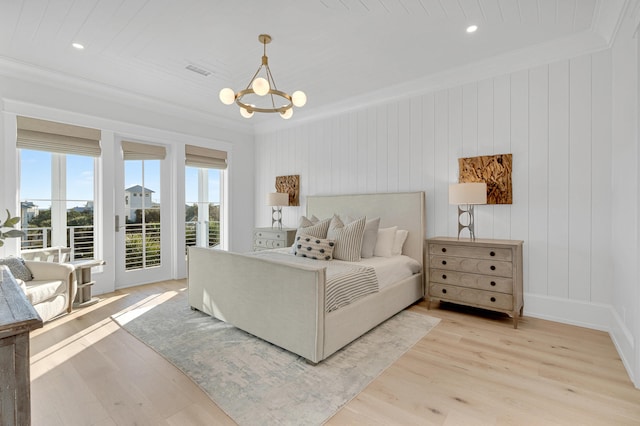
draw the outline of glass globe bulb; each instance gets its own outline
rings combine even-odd
[[[280,114],[283,119],[288,119],[292,117],[293,113],[293,109],[291,108],[290,108],[283,113],[281,112]]]
[[[259,78],[254,79],[251,86],[255,94],[259,96],[263,96],[269,93],[270,87],[269,82],[265,79],[261,77],[257,77]]]
[[[251,118],[254,114],[254,112],[253,111],[249,111],[246,109],[241,107],[240,110],[240,114],[245,118]],[[252,105],[251,105],[249,106],[254,106]]]
[[[301,107],[305,105],[307,101],[307,99],[306,94],[302,91],[294,91],[292,95],[292,103],[297,107]]]
[[[223,88],[219,93],[219,98],[222,103],[226,105],[231,105],[235,100],[235,95],[234,91],[230,88]]]

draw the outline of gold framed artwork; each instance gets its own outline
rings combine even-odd
[[[459,158],[459,182],[485,182],[487,186],[487,204],[512,204],[512,154],[501,154],[463,158]]]
[[[299,191],[300,175],[290,175],[288,176],[277,176],[275,184],[276,190],[277,192],[288,193],[289,195],[289,206],[299,206]]]

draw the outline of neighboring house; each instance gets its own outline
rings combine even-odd
[[[142,209],[144,204],[145,208],[153,207],[151,196],[155,191],[145,188],[140,185],[135,185],[125,190],[125,201],[126,223],[135,222],[137,218],[136,211]]]
[[[26,227],[31,220],[39,214],[39,207],[32,202],[28,201],[23,201],[25,202],[21,202],[21,215],[22,227]]]
[[[91,211],[93,211],[94,205],[95,204],[91,201],[89,201],[84,205],[86,206],[77,206],[72,208],[71,210],[74,211],[81,213]]]

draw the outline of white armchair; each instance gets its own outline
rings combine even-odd
[[[56,317],[65,312],[70,313],[77,289],[77,283],[75,277],[73,265],[68,264],[39,261],[25,260],[25,264],[33,276],[32,280],[26,281],[18,280],[28,299],[40,316],[43,321],[47,321]]]

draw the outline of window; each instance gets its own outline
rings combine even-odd
[[[95,181],[96,157],[100,155],[99,139],[101,134],[98,130],[22,117],[18,117],[18,137],[17,144],[20,155],[20,180],[21,226],[27,235],[22,240],[22,249],[35,249],[59,246],[71,248],[71,259],[91,259],[95,257]]]
[[[185,148],[186,165],[185,170],[185,198],[186,202],[185,217],[185,246],[213,247],[220,246],[222,241],[221,228],[222,194],[224,171],[226,167],[226,152],[188,145]]]

